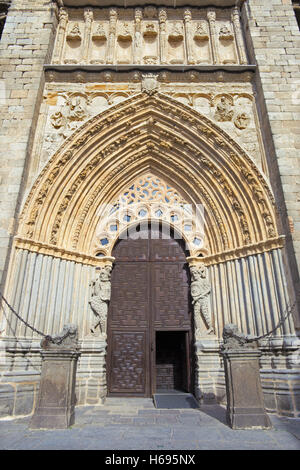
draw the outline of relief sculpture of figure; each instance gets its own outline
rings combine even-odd
[[[108,310],[108,304],[110,300],[111,294],[111,275],[112,267],[108,265],[104,267],[100,268],[100,271],[97,277],[91,281],[90,286],[92,288],[91,297],[89,301],[90,306],[97,318],[97,320],[93,327],[92,327],[91,331],[93,334],[98,326],[99,326],[103,336],[106,337],[107,316]]]
[[[231,121],[232,118],[234,113],[232,109],[232,107],[229,98],[225,96],[222,96],[216,107],[215,118],[218,121],[222,122]]]
[[[190,269],[191,275],[191,291],[192,301],[194,309],[194,317],[196,337],[198,337],[204,334],[212,334],[214,331],[212,324],[212,321],[210,305],[210,297],[211,287],[209,282],[207,278],[207,269],[203,263],[198,267],[192,265]],[[203,318],[206,326],[207,331],[203,330],[203,322],[202,318]]]

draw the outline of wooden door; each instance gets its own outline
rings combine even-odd
[[[112,292],[108,316],[108,336],[107,369],[108,394],[120,396],[151,396],[155,391],[155,331],[191,331],[191,316],[189,300],[189,282],[186,264],[186,255],[180,243],[172,238],[163,239],[160,229],[154,235],[153,231],[147,233],[148,238],[119,240],[114,249],[113,254],[115,262],[112,274]]]

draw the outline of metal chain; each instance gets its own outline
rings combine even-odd
[[[20,316],[7,301],[1,292],[0,291],[0,296],[8,307],[17,317],[23,323],[34,332],[48,340],[52,342],[53,343],[59,344],[67,337],[69,333],[68,332],[63,336],[60,338],[56,338],[55,340],[49,335],[47,335],[33,327]],[[294,303],[283,319],[281,319],[275,328],[268,332],[263,335],[251,338],[249,338],[247,342],[251,342],[259,340],[264,338],[270,335],[280,327],[292,313],[296,305],[296,301]],[[238,338],[238,336],[234,335],[233,336]]]
[[[295,301],[291,308],[287,311],[287,313],[284,318],[281,319],[275,328],[261,336],[253,337],[247,339],[247,342],[252,342],[257,341],[266,337],[270,335],[276,331],[286,320],[291,314],[293,311],[296,305],[296,303]],[[238,336],[233,334],[233,336],[239,339],[239,337]]]
[[[8,302],[1,292],[0,291],[0,296],[3,300],[7,306],[16,316],[23,323],[34,332],[48,340],[53,343],[57,344],[61,344],[64,339],[69,335],[68,331],[64,336],[60,337],[54,339],[52,336],[44,334],[44,333],[38,330],[34,327],[31,325],[20,316]]]

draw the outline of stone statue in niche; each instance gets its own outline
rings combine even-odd
[[[171,64],[180,64],[184,63],[184,40],[182,25],[179,23],[174,23],[169,34],[168,39],[168,62]]]
[[[191,290],[192,302],[194,309],[195,334],[196,338],[198,338],[206,334],[209,335],[214,333],[212,322],[212,318],[210,304],[210,298],[211,286],[207,278],[207,267],[202,263],[199,267],[195,266],[190,266],[191,278]]]
[[[80,30],[78,23],[76,23],[68,34],[67,37],[67,39],[81,39],[81,35]]]
[[[208,31],[207,30],[207,26],[203,23],[197,23],[197,26],[194,35],[194,39],[202,40],[206,40],[209,39]]]
[[[125,22],[121,25],[120,30],[118,37],[119,40],[130,41],[132,40],[132,32],[131,34],[129,23]]]
[[[219,38],[223,40],[231,40],[233,39],[233,35],[229,28],[225,25],[223,25],[220,30],[219,33]]]
[[[106,40],[106,33],[102,24],[99,24],[97,27],[96,31],[93,33],[92,38],[96,40]]]
[[[250,121],[250,117],[244,112],[240,114],[235,118],[234,123],[237,128],[242,130],[246,129]]]
[[[91,332],[94,333],[99,326],[101,331],[102,336],[106,337],[107,323],[108,304],[110,300],[111,294],[111,274],[112,268],[109,264],[99,269],[99,273],[97,277],[91,281],[90,286],[92,290],[91,295],[89,302],[91,309],[98,319],[91,329]]]
[[[230,100],[225,96],[222,96],[220,101],[219,102],[216,107],[215,119],[222,122],[231,121],[233,116],[233,112]]]
[[[182,25],[179,23],[174,23],[173,25],[170,33],[169,36],[170,39],[179,41],[183,40],[183,34]]]

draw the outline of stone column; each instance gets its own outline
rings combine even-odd
[[[238,52],[240,63],[241,64],[246,64],[248,63],[246,54],[245,49],[244,42],[242,34],[240,19],[240,12],[238,7],[235,7],[232,12],[232,20],[234,28],[236,41]]]
[[[257,343],[253,341],[251,343],[251,338],[239,333],[236,325],[228,324],[224,326],[223,335],[224,342],[221,348],[221,352],[224,362],[227,400],[227,423],[234,429],[265,428],[271,428],[271,423],[268,416],[265,411],[262,388],[260,379],[259,358],[261,353],[257,347]]]
[[[52,59],[53,64],[58,64],[62,63],[62,56],[64,47],[65,35],[67,25],[68,21],[68,14],[66,9],[64,8],[60,8],[59,13],[59,22],[57,35],[54,50],[53,61]]]
[[[163,64],[167,63],[167,34],[167,29],[166,24],[167,18],[167,14],[165,9],[160,9],[159,11],[159,15],[160,35],[160,63]]]
[[[214,9],[208,9],[207,14],[209,25],[211,40],[212,49],[213,61],[214,64],[220,63],[219,52],[218,43],[218,39],[216,29],[216,13]]]
[[[114,60],[115,37],[116,33],[117,15],[117,10],[115,9],[110,9],[110,13],[109,32],[108,45],[107,58],[107,62],[108,64],[112,64]]]
[[[75,423],[75,386],[77,361],[80,354],[78,350],[78,344],[77,327],[73,325],[65,325],[61,334],[53,337],[51,342],[47,337],[41,341],[42,370],[37,405],[30,424],[30,428],[35,429],[64,429]]]
[[[142,9],[138,8],[136,9],[135,10],[135,31],[134,52],[134,63],[139,64],[141,63],[142,43],[141,38],[142,38],[141,33],[141,31]]]
[[[194,64],[195,60],[193,51],[193,47],[192,26],[191,21],[192,17],[191,12],[188,8],[184,13],[185,31],[186,44],[187,58],[187,63],[190,64]]]
[[[82,55],[82,59],[83,63],[89,63],[89,52],[91,36],[91,32],[93,19],[93,10],[90,8],[86,8],[84,11],[85,26],[83,42]]]

